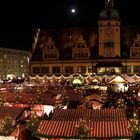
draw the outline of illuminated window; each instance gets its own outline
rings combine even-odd
[[[88,57],[88,53],[74,53],[74,58],[87,58]]]
[[[40,67],[34,67],[32,68],[33,74],[37,74],[40,73]]]
[[[140,57],[140,52],[132,52],[132,56],[136,57]]]
[[[140,66],[135,66],[133,67],[134,73],[140,73]]]
[[[86,66],[78,66],[78,71],[77,69],[78,73],[86,73]]]
[[[52,73],[55,74],[60,74],[60,67],[58,66],[54,67],[52,67]]]
[[[48,74],[49,72],[49,67],[42,67],[41,69],[41,73],[44,74]]]
[[[88,73],[92,73],[92,66],[89,66],[88,69]]]
[[[52,53],[48,54],[44,54],[44,58],[57,58],[57,54],[55,53]]]
[[[65,73],[68,74],[73,74],[73,67],[71,66],[66,66],[65,69]]]
[[[88,73],[92,73],[96,72],[96,67],[94,66],[89,66],[88,69]]]
[[[130,73],[131,73],[131,66],[123,66],[122,70],[125,72]]]
[[[127,66],[127,72],[130,72],[131,74],[131,66]]]

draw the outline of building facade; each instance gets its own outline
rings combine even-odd
[[[75,28],[59,29],[49,30],[51,29],[44,30],[38,29],[35,36],[32,49],[32,55],[30,63],[30,75],[34,76],[37,75],[68,75],[76,73],[79,73],[83,75],[102,74],[118,74],[122,73],[133,74],[140,74],[140,27],[131,26],[131,28],[126,26],[121,26],[121,23],[118,11],[114,7],[114,0],[105,0],[105,9],[101,11],[99,15],[98,26],[96,27]]]
[[[30,52],[21,50],[12,49],[4,48],[0,48],[0,53],[1,51],[0,56],[0,79],[5,79],[11,76],[21,77],[28,76],[29,74],[29,66]]]

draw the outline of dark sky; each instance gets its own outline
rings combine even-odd
[[[33,37],[33,35],[35,31],[38,27],[45,28],[51,28],[72,27],[93,26],[97,26],[97,21],[99,17],[99,13],[103,8],[104,10],[104,0],[48,0],[44,1],[38,0],[38,2],[28,3],[20,1],[15,3],[12,1],[11,3],[7,2],[4,3],[0,5],[0,47],[16,48],[20,49],[31,50],[31,45]],[[122,26],[123,25],[140,25],[140,12],[139,1],[137,0],[114,0],[115,2],[115,7],[119,12]],[[73,15],[70,11],[71,8],[74,8],[78,11]]]

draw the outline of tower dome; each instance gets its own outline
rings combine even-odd
[[[100,19],[119,19],[119,14],[117,10],[115,9],[114,8],[114,0],[105,0],[105,9],[100,12]]]
[[[100,19],[119,19],[119,14],[117,10],[110,8],[112,9],[106,9],[101,11],[100,14]]]

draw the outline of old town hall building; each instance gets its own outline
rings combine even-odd
[[[118,11],[114,7],[114,0],[105,0],[105,9],[100,12],[99,17],[98,23],[98,27],[71,28],[57,29],[45,29],[47,30],[38,29],[36,33],[32,47],[32,57],[30,61],[30,75],[34,76],[37,75],[43,76],[44,75],[50,75],[48,76],[55,75],[68,75],[76,73],[79,73],[83,75],[102,74],[116,74],[125,73],[133,75],[134,74],[140,74],[140,27],[132,26],[121,26],[121,23]]]

